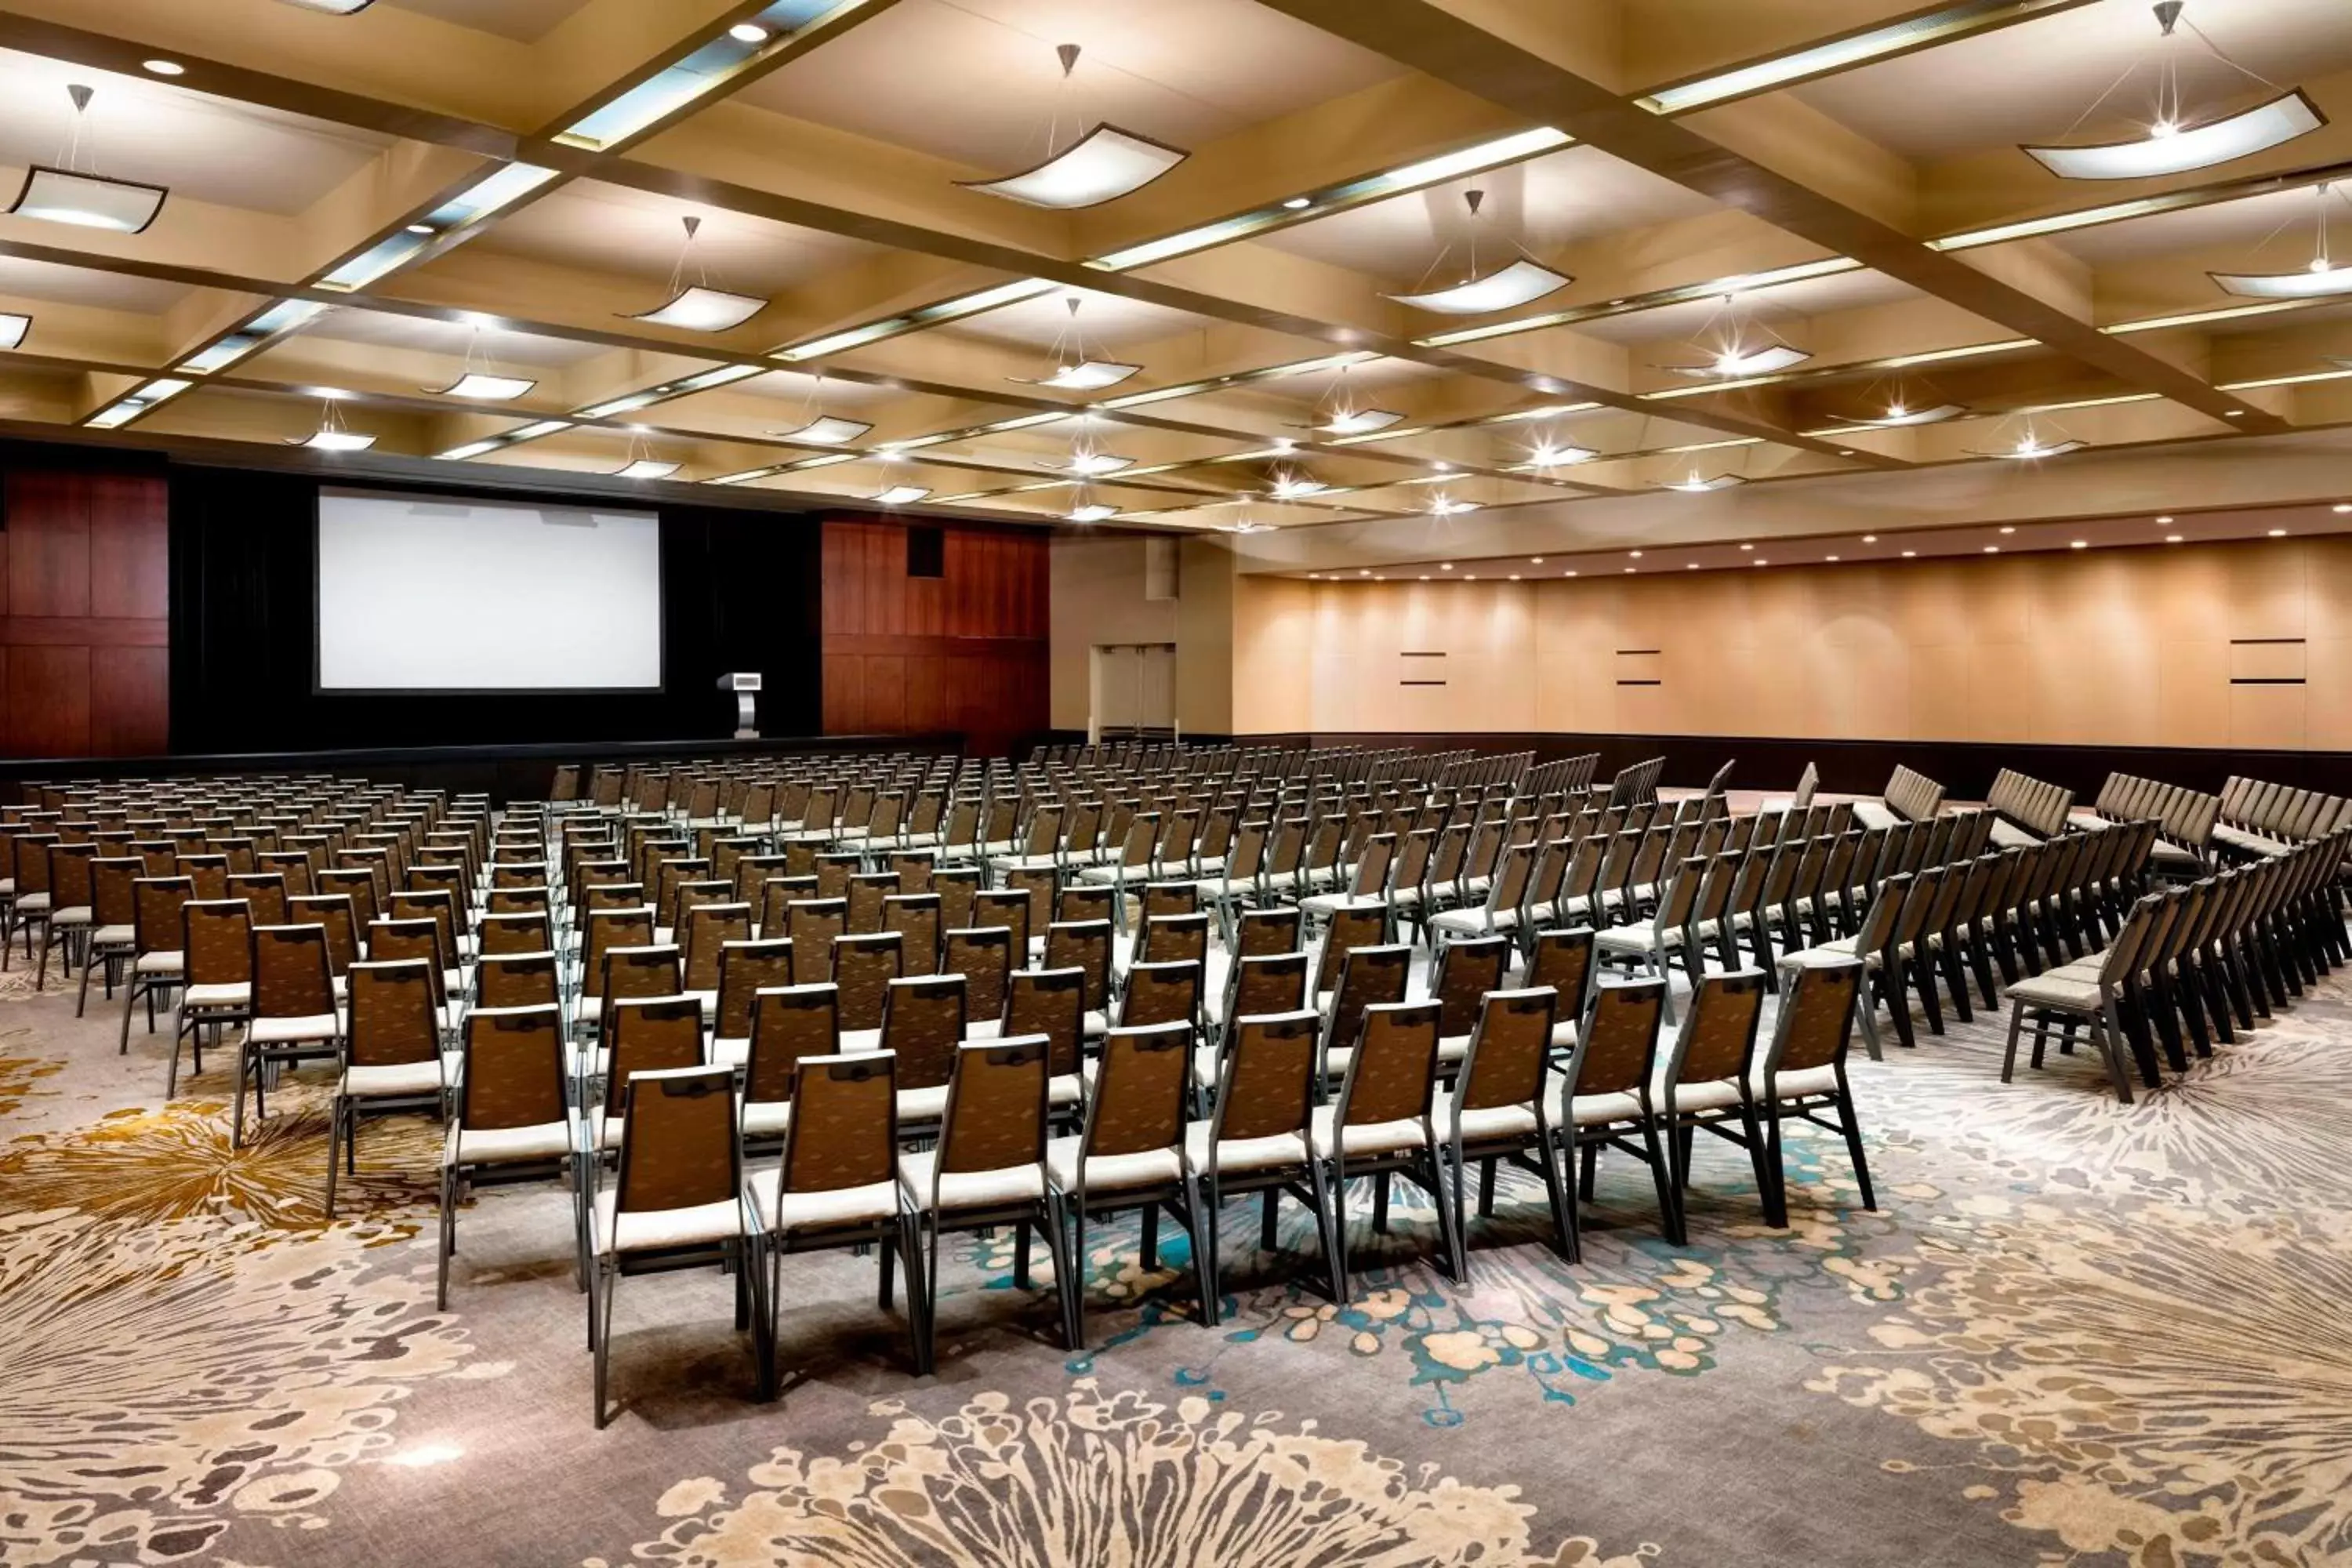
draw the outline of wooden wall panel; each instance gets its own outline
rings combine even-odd
[[[822,549],[825,731],[829,733],[922,733],[961,730],[974,749],[994,751],[1047,728],[1047,537],[946,524],[942,578],[908,576],[906,531],[899,523],[835,519],[824,523]]]
[[[5,692],[5,714],[0,714],[0,753],[22,758],[156,754],[167,750],[169,739],[169,555],[166,484],[159,476],[23,468],[5,473],[7,527],[0,541],[0,686]]]

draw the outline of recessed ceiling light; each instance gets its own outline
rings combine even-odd
[[[422,236],[429,236],[436,232],[434,226],[427,223],[419,222],[405,226],[405,232]]]
[[[1370,577],[1372,574],[1372,569],[1368,566],[1358,566],[1356,570],[1356,575],[1360,577]]]
[[[163,58],[151,58],[142,62],[142,68],[152,74],[164,77],[178,77],[184,74],[185,68],[178,62]]]
[[[1286,210],[1302,210],[1312,205],[1311,198],[1302,195],[1287,199],[1281,204]]]
[[[1642,559],[1644,552],[1636,549],[1628,552],[1629,557],[1633,559]]]
[[[1570,568],[1563,573],[1563,577],[1572,578],[1576,577],[1580,574],[1578,571]]]
[[[1515,582],[1521,580],[1521,574],[1510,574],[1507,580]]]
[[[1906,550],[1900,552],[1903,558],[1916,558],[1917,552],[1913,550]]]
[[[2170,515],[2161,515],[2155,518],[2155,522],[2159,525],[2169,525],[2176,520]]]
[[[2332,511],[2337,514],[2352,513],[2352,503],[2337,503],[2331,508]]]
[[[2005,535],[2014,534],[2015,531],[2014,526],[2003,526],[2000,529],[2000,532]]]
[[[1633,567],[1629,566],[1624,569],[1629,572],[1633,571]]]
[[[1422,574],[1417,580],[1426,582],[1431,580],[1430,574]]]
[[[1853,449],[1839,449],[1838,455],[1842,457],[1852,457],[1855,455]]]
[[[1757,567],[1764,567],[1769,565],[1769,561],[1762,558],[1757,558],[1751,562],[1751,565]]]
[[[2000,552],[2000,547],[1996,545],[1988,545],[1983,547],[1983,552],[1988,553],[1996,553]]]
[[[1750,542],[1743,542],[1738,545],[1738,549],[1743,552],[1752,552],[1755,546]]]
[[[1877,542],[1877,536],[1874,534],[1866,534],[1861,537],[1862,543],[1869,544]]]
[[[2070,549],[2081,550],[2088,548],[2088,542],[2084,540],[2075,540],[2070,542]]]
[[[1685,563],[1685,570],[1695,571],[1699,569],[1699,563]]]
[[[1441,563],[1441,570],[1451,571],[1454,569],[1454,563]]]
[[[2240,409],[2233,408],[2223,411],[2226,417],[2236,418],[2242,417],[2244,411]]]
[[[1832,563],[1836,563],[1840,561],[1841,557],[1835,554],[1831,554],[1824,557],[1827,562]]]
[[[2283,529],[2273,529],[2268,531],[2268,536],[2273,538],[2286,537],[2287,531]]]
[[[2183,542],[2183,536],[2176,534],[2168,536],[2166,542],[2172,544],[2176,544]]]
[[[750,45],[757,45],[766,42],[770,35],[765,29],[754,24],[747,22],[735,25],[729,29],[729,36],[735,40]]]
[[[1544,563],[1545,558],[1538,556],[1530,557],[1530,564],[1540,565]]]
[[[1475,581],[1478,578],[1475,574],[1466,574],[1464,580],[1468,581]]]

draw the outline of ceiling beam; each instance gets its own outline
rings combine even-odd
[[[1495,13],[1493,0],[1459,0],[1458,10],[1423,0],[1261,0],[1270,7],[1564,131],[1618,158],[1767,221],[2001,325],[2141,390],[2152,391],[2249,432],[2277,433],[2288,426],[2275,416],[1966,263],[1727,147],[1686,124],[1666,119],[1470,19],[1464,12]]]

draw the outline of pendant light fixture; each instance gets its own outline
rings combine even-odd
[[[1703,477],[1696,468],[1691,468],[1682,479],[1660,481],[1662,488],[1686,493],[1704,493],[1736,487],[1746,482],[1742,476],[1730,473],[1718,474],[1711,477]]]
[[[2285,89],[2231,58],[2191,23],[2184,29],[2204,51],[2189,58],[2213,60],[2236,74],[2273,89],[2276,96],[2244,110],[2191,124],[2193,111],[2185,108],[2179,79],[2184,0],[2161,0],[2151,8],[2160,29],[2154,89],[2144,136],[2125,141],[2090,145],[2021,145],[2021,150],[2062,178],[2092,180],[2137,179],[2172,174],[2229,163],[2280,145],[2322,128],[2326,119],[2301,89]],[[2129,67],[2068,129],[2070,133],[2125,86],[2148,61]]]
[[[824,414],[822,400],[823,374],[813,375],[809,392],[803,405],[803,421],[798,426],[769,432],[774,437],[796,443],[824,447],[838,447],[857,439],[872,431],[872,423]]]
[[[696,245],[701,217],[690,215],[681,219],[686,238],[670,279],[671,298],[664,304],[647,312],[625,315],[625,319],[701,332],[720,332],[742,324],[767,306],[767,300],[711,287]],[[686,282],[689,266],[695,281]]]
[[[373,0],[287,0],[287,2],[304,9],[336,16],[349,16],[357,14],[373,4]]]
[[[613,471],[614,477],[635,480],[648,480],[667,478],[677,472],[682,466],[680,462],[660,459],[652,454],[640,430],[632,434],[627,455],[628,460],[620,468]]]
[[[1566,286],[1574,279],[1532,260],[1514,243],[1514,260],[1482,276],[1477,269],[1477,235],[1485,191],[1473,188],[1463,195],[1470,217],[1467,266],[1460,282],[1442,289],[1384,296],[1398,302],[1433,313],[1466,315],[1489,313],[1529,303]],[[1432,274],[1444,266],[1454,247],[1448,243],[1429,268]]]
[[[2331,185],[2324,184],[2315,188],[2315,251],[2306,267],[2294,271],[2270,274],[2208,273],[2216,284],[2228,293],[2256,299],[2296,300],[2352,294],[2352,266],[2336,266],[2331,258],[2329,226]]]
[[[74,107],[64,149],[58,165],[34,163],[28,167],[19,192],[5,212],[16,216],[130,234],[142,233],[151,226],[169,194],[168,187],[106,177],[97,173],[94,151],[87,143],[87,114],[95,89],[84,84],[70,84],[66,89]]]
[[[1065,460],[1045,462],[1042,466],[1059,473],[1083,479],[1100,477],[1117,473],[1132,466],[1136,459],[1102,451],[1090,438],[1082,437],[1074,441],[1068,457]]]
[[[323,452],[339,453],[363,450],[373,446],[377,438],[376,435],[352,431],[347,428],[336,404],[343,395],[338,393],[322,396],[319,428],[307,437],[289,438],[285,443]]]
[[[1706,328],[1693,341],[1693,345],[1710,357],[1703,363],[1664,367],[1678,374],[1703,379],[1734,379],[1778,373],[1811,359],[1811,353],[1789,344],[1769,329],[1750,320],[1748,302],[1740,294],[1726,294]]]
[[[422,388],[428,393],[473,401],[491,402],[509,401],[529,393],[537,384],[534,379],[500,375],[482,348],[482,329],[477,324],[470,332],[460,375],[447,386]]]
[[[1108,520],[1117,516],[1119,510],[1117,506],[1101,500],[1094,491],[1092,486],[1082,481],[1074,488],[1071,503],[1068,509],[1063,515],[1065,521],[1084,524],[1090,524]]]
[[[1340,366],[1330,395],[1308,427],[1327,435],[1344,437],[1367,436],[1399,423],[1404,416],[1401,412],[1362,405],[1352,395],[1348,378],[1354,365],[1350,363]]]
[[[1325,493],[1330,487],[1294,466],[1276,468],[1267,494],[1272,499],[1278,501],[1304,500]]]
[[[2061,432],[2054,437],[2044,433],[2031,416],[2027,416],[2017,425],[2018,434],[2009,446],[1990,450],[1972,450],[1970,455],[1981,458],[2016,461],[2035,461],[2083,449],[2088,444],[2081,440],[2068,437]]]
[[[1066,298],[1067,319],[1048,353],[1054,368],[1048,374],[1037,378],[1017,377],[1008,378],[1024,384],[1073,391],[1095,391],[1116,384],[1138,374],[1143,366],[1093,355],[1088,351],[1077,319],[1083,301],[1077,294]]]
[[[900,484],[888,487],[867,498],[877,503],[887,507],[907,505],[921,500],[931,493],[929,488],[908,484]]]
[[[31,317],[23,314],[0,312],[0,350],[13,350],[21,346],[31,324]]]
[[[1026,170],[991,180],[955,182],[964,188],[1037,206],[1069,210],[1094,206],[1128,195],[1164,174],[1190,155],[1186,151],[1100,121],[1066,147],[1061,143],[1061,99],[1066,97],[1082,48],[1075,43],[1055,47],[1062,69],[1055,109],[1048,126],[1046,159]]]
[[[1924,408],[1914,408],[1897,400],[1889,404],[1882,416],[1872,417],[1853,417],[1847,422],[1854,426],[1876,428],[1898,428],[1935,424],[1960,416],[1969,412],[1965,405],[1945,403]]]

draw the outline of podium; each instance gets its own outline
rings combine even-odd
[[[740,740],[754,740],[760,738],[756,724],[756,695],[762,688],[762,676],[757,672],[732,672],[718,678],[717,688],[720,692],[733,692],[737,699],[737,725],[733,738]]]

